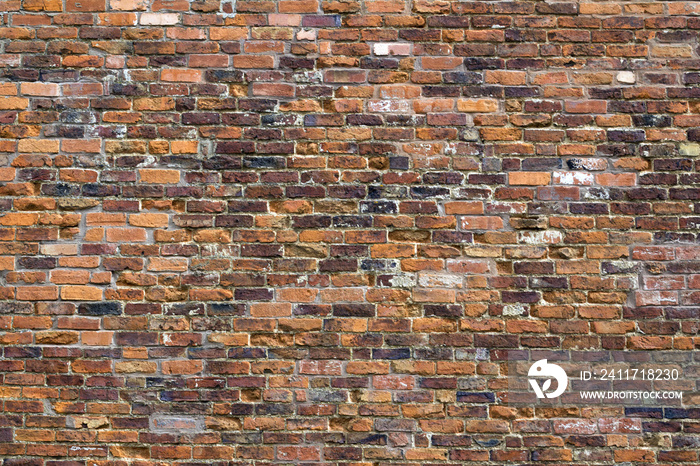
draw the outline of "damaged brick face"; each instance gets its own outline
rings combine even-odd
[[[700,55],[700,3],[680,1],[624,2],[392,0],[300,0],[219,2],[214,0],[7,0],[0,15],[0,326],[2,330],[0,453],[6,466],[369,464],[697,464],[700,441],[696,350],[700,343]],[[687,374],[683,406],[541,403],[519,408],[505,405],[507,350],[526,360],[568,360],[571,350],[637,352],[676,362]]]

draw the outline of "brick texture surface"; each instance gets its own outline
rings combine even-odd
[[[699,464],[700,439],[697,350],[700,345],[700,3],[684,1],[237,0],[7,0],[0,2],[0,452],[5,466],[253,465],[610,464]],[[565,357],[572,350],[640,351],[676,362],[685,370],[683,406],[551,403],[516,408],[505,404],[508,350],[530,359]]]

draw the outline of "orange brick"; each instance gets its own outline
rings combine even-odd
[[[248,29],[244,27],[211,27],[209,29],[210,39],[218,41],[232,41],[244,39],[248,38]]]
[[[86,183],[96,182],[98,177],[98,172],[91,170],[67,169],[61,169],[59,177],[63,181],[73,182]]]
[[[503,228],[504,226],[502,218],[490,216],[465,216],[461,218],[460,225],[462,229],[473,230],[498,230]]]
[[[200,373],[203,369],[203,362],[200,360],[177,360],[173,361],[163,361],[161,366],[163,374],[174,375],[182,375],[186,374],[188,375]]]
[[[180,172],[176,170],[141,169],[139,169],[139,175],[142,183],[177,184],[180,180]]]
[[[203,79],[203,73],[201,70],[187,69],[163,69],[161,72],[161,80],[168,82],[191,82],[189,83],[201,82]]]
[[[14,206],[16,210],[30,211],[53,210],[56,208],[56,200],[52,198],[25,198],[21,199],[14,200]]]
[[[458,57],[421,57],[421,62],[423,69],[430,70],[451,70],[463,64],[463,59]]]
[[[110,228],[106,230],[106,239],[110,242],[142,242],[147,240],[146,230],[142,228]]]
[[[453,290],[422,289],[421,289],[413,289],[413,297],[414,301],[419,302],[429,302],[452,303],[456,302],[456,292]]]
[[[14,270],[15,266],[15,258],[11,256],[0,256],[0,270]]]
[[[111,272],[94,272],[91,277],[90,282],[94,284],[108,284],[111,282],[112,274]]]
[[[54,286],[23,286],[21,287],[17,287],[17,299],[21,301],[39,301],[44,300],[49,301],[58,299],[58,287]]]
[[[112,361],[108,360],[90,361],[92,360],[76,360],[71,363],[71,369],[76,373],[112,373]]]
[[[51,317],[47,316],[15,316],[13,320],[13,328],[18,329],[48,329],[52,327],[52,321]]]
[[[25,98],[13,97],[0,97],[0,110],[24,110],[29,105],[29,100]]]
[[[50,276],[51,282],[58,284],[86,284],[89,282],[90,272],[83,270],[52,270]]]
[[[134,226],[148,228],[167,227],[169,222],[169,214],[145,213],[142,214],[133,214],[129,215],[129,224]]]
[[[507,71],[499,70],[489,71],[491,70],[485,72],[485,82],[488,83],[506,85],[513,86],[526,84],[527,73],[523,71]]]
[[[437,461],[443,461],[447,460],[447,456],[448,452],[446,449],[430,448],[410,448],[405,451],[405,455],[406,459],[411,460],[421,460],[428,461],[432,460]]]
[[[26,153],[56,153],[59,151],[60,141],[48,139],[21,139],[18,144],[18,151]]]
[[[292,315],[291,308],[291,304],[287,303],[253,303],[250,308],[251,316],[256,317],[286,317]]]
[[[318,1],[314,0],[282,0],[278,2],[278,11],[281,13],[316,13],[318,10]]]
[[[61,140],[61,151],[69,153],[99,153],[101,146],[101,140],[97,139],[88,139],[84,140]]]
[[[114,332],[90,331],[85,331],[80,334],[81,343],[84,345],[93,346],[111,346]]]
[[[175,109],[175,100],[171,97],[147,97],[142,98],[138,98],[134,100],[133,107],[134,110],[145,111],[166,111]]]
[[[492,112],[498,112],[498,101],[494,99],[458,99],[457,102],[457,110],[461,112],[479,112],[483,113]]]
[[[72,301],[102,301],[102,289],[96,287],[86,286],[63,286],[61,289],[61,299]]]
[[[449,215],[462,214],[472,215],[477,214],[482,214],[484,210],[483,203],[474,201],[473,202],[456,201],[452,202],[446,202],[444,205],[445,209],[445,213]]]
[[[198,151],[199,143],[196,141],[173,141],[170,143],[172,154],[196,154]]]
[[[602,114],[606,113],[607,109],[607,101],[565,101],[565,110],[570,113],[593,113]]]
[[[91,226],[95,225],[106,226],[118,226],[126,224],[126,215],[122,213],[87,213],[86,216],[86,221],[87,225]]]
[[[126,362],[115,362],[115,371],[118,373],[155,373],[157,369],[157,365],[155,362],[143,361],[130,361]]]
[[[17,85],[14,83],[3,83],[1,84],[0,85],[0,95],[9,96],[17,95]],[[24,6],[25,9],[28,9],[26,3]]]
[[[178,271],[182,272],[187,271],[188,267],[188,263],[187,259],[183,258],[152,258],[149,260],[148,271]]]
[[[36,224],[38,220],[38,214],[30,213],[6,213],[0,217],[0,225],[9,226],[28,226]]]
[[[58,84],[52,83],[26,82],[22,82],[20,86],[20,93],[25,95],[38,96],[43,96],[54,97],[60,95],[60,88]]]
[[[318,294],[318,290],[302,288],[284,288],[276,291],[277,298],[279,301],[302,302],[313,302]]]
[[[233,57],[233,67],[241,69],[252,69],[256,68],[267,69],[274,67],[274,59],[272,56],[260,55],[237,55]]]
[[[514,185],[525,185],[529,186],[548,185],[551,180],[551,174],[544,172],[510,172],[508,175],[509,184]]]
[[[645,450],[632,450],[616,449],[614,452],[614,458],[615,462],[636,462],[647,463],[655,461],[655,455],[653,451]]]
[[[630,173],[626,173],[618,174],[604,173],[602,174],[597,174],[595,177],[597,184],[604,186],[635,186],[637,182],[636,174]]]
[[[63,267],[76,268],[95,268],[99,265],[100,261],[100,257],[94,256],[83,256],[79,257],[59,257],[59,266]]]
[[[14,180],[16,173],[16,172],[15,168],[9,167],[1,167],[0,170],[0,180],[1,182],[5,182]]]
[[[381,258],[392,258],[411,257],[415,255],[415,246],[408,244],[376,244],[371,246],[371,253],[372,257]]]

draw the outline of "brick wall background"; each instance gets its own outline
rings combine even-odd
[[[1,0],[0,5],[0,305],[1,377],[0,454],[7,466],[347,464],[697,464],[700,439],[697,348],[700,311],[700,87],[700,2],[366,0],[238,1],[235,5],[211,0]],[[683,367],[686,377],[673,386],[687,391],[683,406],[549,403],[516,408],[505,404],[507,350],[530,362],[545,357],[565,363],[573,350],[642,350]]]

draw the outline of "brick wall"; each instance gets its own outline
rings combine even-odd
[[[0,452],[6,466],[349,464],[697,464],[700,444],[697,349],[700,342],[700,104],[700,3],[680,1],[600,1],[300,0],[219,2],[215,0],[3,0],[0,4],[0,325],[1,329]],[[507,351],[527,361],[545,358],[566,362],[572,351],[624,350],[677,363],[685,372],[683,406],[554,403],[515,407],[506,404]]]

